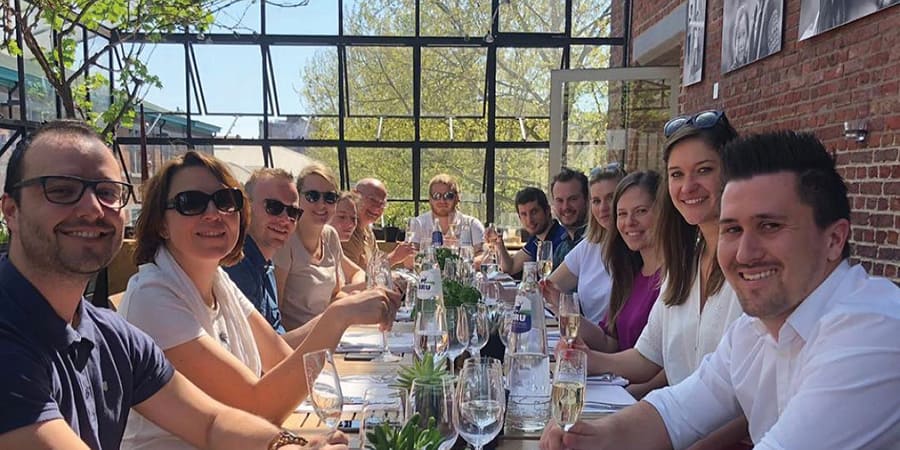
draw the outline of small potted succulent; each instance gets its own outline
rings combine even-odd
[[[365,448],[369,450],[439,450],[443,438],[437,428],[435,417],[427,418],[427,426],[421,427],[419,414],[414,414],[399,431],[386,423],[380,424],[366,434],[366,443]]]

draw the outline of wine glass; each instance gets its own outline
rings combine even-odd
[[[415,306],[417,298],[417,280],[411,280],[406,283],[405,289],[405,293],[403,298],[403,302],[398,309],[397,314],[398,318],[405,321],[409,321],[412,319],[411,314]]]
[[[411,218],[407,220],[407,225],[405,231],[404,242],[408,243],[414,247],[417,251],[419,248],[419,242],[417,239],[417,231],[419,228],[419,221],[415,218]]]
[[[552,273],[553,267],[553,245],[552,241],[538,241],[537,244],[536,260],[538,263],[539,272],[541,279],[545,279]]]
[[[453,412],[453,422],[459,434],[477,450],[482,450],[484,445],[488,443],[498,435],[503,425],[505,394],[502,382],[502,372],[496,365],[489,363],[473,363],[465,366],[461,371],[456,390],[457,406]]]
[[[367,288],[380,287],[390,290],[394,290],[394,285],[390,268],[390,264],[385,254],[376,250],[369,262],[367,273]],[[399,362],[402,358],[391,353],[388,341],[388,329],[384,328],[381,333],[382,335],[382,353],[371,360],[378,362]]]
[[[453,308],[446,308],[446,323],[449,325],[447,354],[449,362],[451,374],[455,374],[455,359],[465,351],[469,344],[471,334],[470,332],[467,312],[463,306]]]
[[[375,387],[365,390],[363,407],[361,412],[360,427],[360,448],[365,448],[366,434],[379,425],[387,424],[396,430],[401,428],[405,422],[405,391],[400,389],[381,387]]]
[[[469,325],[471,329],[469,344],[469,348],[473,357],[480,357],[480,351],[486,344],[490,336],[490,326],[487,308],[484,304],[477,304],[473,305],[468,305],[464,308],[468,311]]]
[[[309,392],[309,399],[318,417],[333,431],[339,423],[343,405],[343,397],[339,378],[330,349],[323,349],[303,355],[306,379]]]
[[[436,427],[442,438],[439,450],[447,450],[453,446],[458,436],[458,432],[453,423],[453,416],[455,389],[454,378],[450,376],[445,376],[438,382],[423,382],[417,379],[413,380],[408,398],[407,411],[409,417],[419,413],[419,427],[426,427],[430,418],[434,418],[436,422]]]
[[[554,419],[564,431],[568,431],[579,418],[583,408],[585,392],[587,368],[587,356],[585,352],[573,349],[566,349],[558,352],[554,379],[551,391],[551,414]]]
[[[579,297],[577,293],[561,293],[559,297],[558,315],[560,332],[567,345],[571,347],[577,338],[581,316]]]
[[[449,337],[443,308],[440,307],[433,311],[418,311],[416,317],[414,326],[415,344],[415,351],[417,356],[422,359],[426,353],[433,353],[436,360],[442,358],[446,355]]]

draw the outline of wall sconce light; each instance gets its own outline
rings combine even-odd
[[[867,122],[864,118],[857,120],[853,120],[844,122],[844,137],[848,140],[854,140],[857,142],[864,142],[867,137]]]

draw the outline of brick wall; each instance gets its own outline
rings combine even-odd
[[[897,240],[900,227],[900,80],[900,5],[889,8],[802,42],[797,42],[801,0],[785,0],[783,44],[780,52],[724,75],[720,73],[723,0],[708,0],[705,63],[702,82],[681,90],[679,102],[681,111],[694,111],[711,108],[726,109],[734,125],[743,133],[786,128],[814,132],[837,156],[839,170],[848,183],[852,199],[853,257],[874,274],[886,276],[900,283],[900,245]],[[674,0],[634,0],[633,36],[637,36],[683,2]],[[867,118],[869,135],[865,142],[859,143],[843,139],[843,121]],[[719,100],[712,99],[713,85],[719,83]]]

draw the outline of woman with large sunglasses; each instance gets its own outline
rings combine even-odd
[[[119,311],[127,320],[149,334],[163,350],[176,369],[209,395],[222,403],[253,413],[279,426],[308,394],[302,356],[306,352],[335,347],[347,325],[345,309],[331,308],[322,317],[322,326],[316,326],[294,352],[276,333],[220,266],[234,264],[242,257],[243,242],[248,228],[250,204],[237,181],[221,161],[201,153],[189,152],[168,162],[144,185],[143,208],[137,222],[135,259],[140,268],[130,281]],[[188,449],[188,444],[160,429],[133,411],[129,416],[122,449]]]
[[[334,215],[339,197],[336,178],[329,168],[318,162],[314,162],[301,169],[296,182],[300,195],[300,207],[304,212],[298,221],[295,232],[284,247],[274,255],[276,285],[285,329],[292,330],[305,324],[324,311],[332,301],[344,295],[345,283],[350,290],[364,288],[364,280],[360,286],[350,286],[343,273],[341,266],[344,257],[337,231],[328,224]]]
[[[615,353],[590,352],[588,360],[589,372],[594,374],[610,372],[623,376],[635,384],[648,383],[662,370],[669,385],[674,385],[682,381],[699,366],[703,356],[715,349],[729,324],[743,312],[733,290],[726,282],[716,260],[718,233],[719,199],[723,188],[722,163],[722,149],[738,135],[722,111],[705,111],[697,114],[676,117],[665,124],[664,133],[667,139],[664,151],[666,174],[660,188],[656,238],[661,245],[664,271],[659,297],[653,306],[646,326],[634,348]],[[739,418],[697,444],[711,448],[729,448],[748,435],[746,419]],[[541,441],[560,436],[552,424],[545,431]],[[549,448],[549,444],[542,442],[542,448]],[[646,392],[634,392],[640,397]]]

